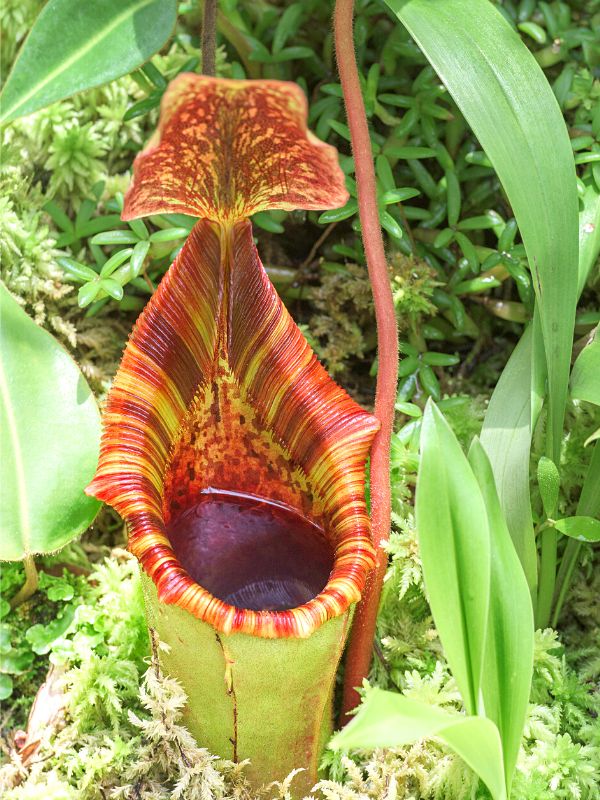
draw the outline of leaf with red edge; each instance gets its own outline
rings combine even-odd
[[[324,209],[342,207],[348,199],[335,148],[320,141],[307,129],[307,101],[300,87],[290,82],[217,79],[185,72],[171,83],[162,100],[159,128],[144,151],[135,159],[133,183],[126,195],[123,218],[128,219],[159,213],[182,213],[223,222],[237,220],[268,209]]]
[[[99,469],[88,491],[114,506],[129,524],[131,549],[155,583],[162,602],[177,604],[224,633],[241,632],[264,637],[307,636],[327,620],[339,615],[358,599],[374,557],[364,496],[364,465],[378,422],[354,402],[325,372],[280,300],[257,256],[249,220],[240,221],[226,229],[208,220],[200,220],[135,327],[107,403]],[[165,529],[173,515],[195,504],[201,492],[211,488],[241,492],[284,503],[324,529],[336,555],[326,588],[302,606],[284,611],[250,611],[230,606],[196,583],[177,560]]]

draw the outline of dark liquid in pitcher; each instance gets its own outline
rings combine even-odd
[[[166,529],[175,554],[192,579],[220,599],[239,608],[275,611],[288,609],[301,605],[316,596],[326,586],[333,564],[334,552],[322,529],[292,509],[260,498],[223,491],[211,490],[200,495],[199,502],[173,518]]]

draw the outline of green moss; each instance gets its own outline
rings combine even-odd
[[[37,15],[44,4],[44,0],[7,0],[2,5],[0,13],[0,33],[2,40],[2,47],[0,51],[0,72],[4,81],[12,64],[19,48],[27,35]]]

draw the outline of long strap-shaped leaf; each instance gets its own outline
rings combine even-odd
[[[521,742],[530,693],[534,644],[534,626],[532,605],[529,588],[499,503],[492,468],[480,441],[475,437],[469,450],[468,459],[479,485],[486,509],[490,534],[491,573],[490,578],[490,605],[482,681],[482,693],[485,716],[497,725],[502,743],[506,783],[509,792]]]
[[[511,536],[525,573],[532,595],[535,596],[537,581],[537,553],[535,544],[529,485],[529,457],[532,431],[531,420],[531,393],[532,327],[526,330],[507,363],[489,403],[481,436],[481,441],[491,462],[498,491]]]
[[[544,361],[537,309],[533,324],[526,329],[508,361],[490,400],[481,435],[481,441],[492,463],[496,483],[502,506],[512,538],[522,563],[533,599],[537,591],[537,551],[534,537],[529,488],[529,465],[531,437],[543,402],[544,376],[535,374]],[[600,250],[600,196],[592,183],[587,183],[579,218],[578,297],[581,293]]]
[[[448,88],[493,164],[509,198],[523,238],[534,279],[534,286],[539,307],[548,367],[549,411],[555,459],[561,436],[567,392],[577,289],[577,199],[573,156],[563,118],[552,91],[536,61],[514,31],[488,0],[386,0],[421,48]]]
[[[355,717],[330,743],[334,749],[394,747],[412,743],[426,737],[438,737],[460,756],[485,782],[494,800],[507,800],[503,772],[503,759],[500,738],[495,724],[484,717],[451,714],[440,708],[408,698],[400,694],[373,689]]]

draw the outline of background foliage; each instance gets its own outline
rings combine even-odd
[[[376,159],[380,207],[402,340],[397,429],[393,442],[394,531],[388,545],[391,561],[384,591],[371,683],[459,712],[461,700],[445,663],[424,593],[412,506],[422,413],[427,396],[436,399],[464,448],[479,431],[489,395],[533,308],[533,284],[519,232],[494,170],[450,97],[418,48],[381,2],[357,2],[356,39]],[[0,179],[0,241],[3,280],[27,312],[68,346],[101,400],[107,390],[131,325],[183,242],[193,220],[165,216],[126,225],[118,217],[133,158],[156,124],[158,103],[167,81],[180,71],[198,68],[200,15],[196,3],[181,1],[175,37],[144,69],[13,122],[5,129]],[[105,788],[117,788],[122,797],[136,784],[140,797],[178,797],[179,782],[192,780],[177,748],[158,750],[165,715],[175,725],[180,697],[175,686],[139,688],[148,649],[132,565],[110,550],[123,542],[120,523],[106,510],[84,539],[83,551],[68,550],[59,561],[90,569],[90,559],[109,556],[91,583],[68,572],[49,576],[38,597],[11,613],[6,602],[20,582],[19,565],[5,569],[0,679],[7,675],[15,688],[2,724],[7,749],[11,730],[24,724],[26,711],[50,660],[63,664],[68,677],[67,724],[36,769],[24,773],[11,764],[2,772],[14,798],[100,797]],[[333,58],[329,3],[220,0],[218,74],[296,80],[310,97],[310,127],[338,148],[352,199],[341,211],[260,213],[254,221],[263,260],[281,295],[329,369],[361,402],[370,403],[376,360],[371,300],[359,235],[352,162]],[[537,632],[533,686],[513,793],[518,800],[593,799],[600,790],[594,768],[600,754],[597,724],[599,660],[597,552],[584,543],[582,561],[557,631]],[[565,117],[579,173],[579,192],[600,191],[600,3],[596,0],[546,2],[495,3],[542,65]],[[464,764],[437,742],[346,756],[328,753],[322,795],[332,798],[471,798],[477,780]],[[590,450],[583,445],[600,425],[596,406],[579,399],[569,403],[559,462],[562,481],[558,504],[560,516],[574,516]],[[42,4],[39,0],[5,0],[2,12],[2,71],[4,76]],[[576,352],[599,319],[599,277],[596,265],[584,288],[576,319]],[[214,798],[243,782],[226,764],[216,767],[196,753],[197,779]],[[532,465],[544,454],[544,416],[533,439]],[[534,523],[543,518],[542,499],[533,488]]]

